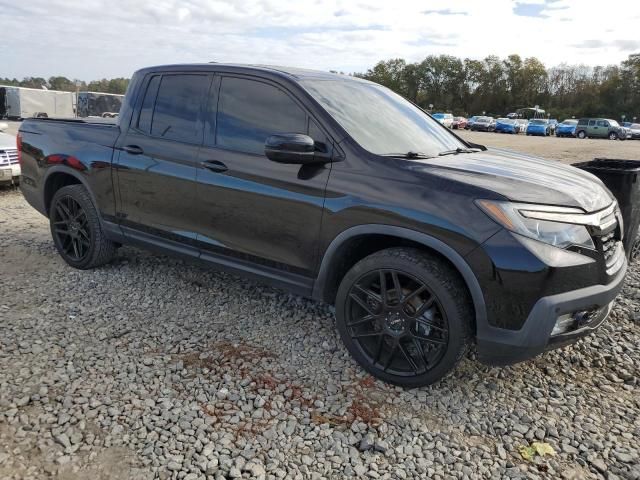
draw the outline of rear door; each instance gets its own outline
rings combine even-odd
[[[212,76],[207,74],[172,73],[149,75],[127,132],[119,139],[117,147],[119,151],[116,168],[116,175],[119,192],[118,219],[125,233],[132,236],[160,237],[160,239],[193,245],[195,241],[195,219],[192,209],[196,199],[196,168],[199,150],[203,137],[203,106],[210,87]],[[194,246],[189,253],[198,254]]]
[[[330,165],[302,166],[272,162],[264,154],[264,143],[267,137],[276,133],[308,133],[316,142],[317,148],[329,152],[333,149],[331,139],[296,98],[282,86],[256,77],[224,75],[215,79],[209,103],[209,112],[205,125],[205,141],[200,154],[197,177],[198,215],[200,219],[198,234],[203,258],[222,254],[284,272],[310,277],[316,268],[318,239]]]

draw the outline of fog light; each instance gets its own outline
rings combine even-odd
[[[571,329],[574,325],[576,321],[575,317],[575,313],[566,314],[561,316],[557,318],[555,325],[550,335],[553,336],[565,333]]]

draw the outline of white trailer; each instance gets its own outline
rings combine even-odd
[[[38,89],[10,86],[0,86],[0,117],[6,117],[12,119],[18,119],[34,117],[75,117],[75,93],[61,91]]]

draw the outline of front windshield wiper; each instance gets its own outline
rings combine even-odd
[[[436,157],[419,152],[409,151],[404,153],[392,153],[382,154],[381,156],[410,159],[428,159]]]
[[[450,155],[455,155],[465,153],[475,153],[481,151],[480,149],[470,148],[464,148],[458,147],[458,148],[441,152],[437,155],[441,156]]]

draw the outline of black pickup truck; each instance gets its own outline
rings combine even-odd
[[[416,106],[378,84],[351,77],[297,69],[214,64],[150,67],[134,73],[118,119],[114,123],[76,120],[28,119],[22,124],[18,140],[22,171],[21,189],[28,202],[49,219],[56,248],[69,265],[83,270],[109,262],[121,244],[132,244],[174,254],[271,283],[279,287],[335,305],[337,328],[348,350],[364,369],[385,381],[409,387],[430,384],[448,373],[474,342],[481,361],[499,365],[513,363],[573,341],[597,328],[606,318],[628,269],[621,241],[623,230],[619,209],[611,193],[594,176],[572,167],[510,152],[492,150],[464,141]]]

